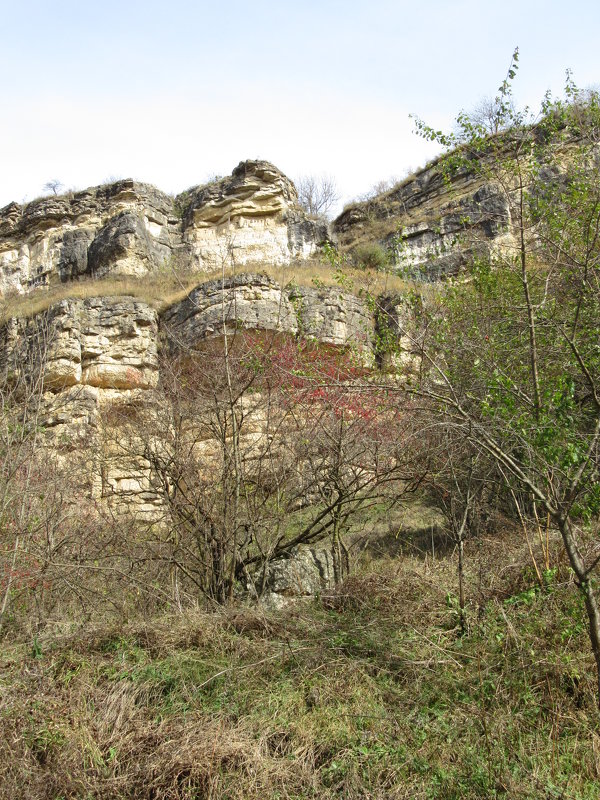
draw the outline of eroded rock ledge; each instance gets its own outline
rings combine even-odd
[[[198,349],[206,339],[220,337],[241,328],[298,335],[336,346],[370,347],[374,324],[372,311],[359,297],[334,287],[315,287],[282,286],[268,276],[250,273],[202,283],[182,301],[175,304],[160,315],[147,303],[131,297],[99,297],[61,300],[45,311],[29,319],[12,318],[0,328],[0,363],[6,377],[15,384],[41,378],[45,389],[55,393],[76,385],[116,390],[153,389],[159,380],[159,341],[167,350]]]
[[[174,198],[147,184],[126,180],[65,195],[40,198],[24,206],[12,203],[0,210],[0,296],[12,291],[25,292],[35,287],[74,280],[85,276],[100,277],[119,275],[143,276],[169,266],[192,272],[209,272],[225,264],[229,267],[261,262],[282,265],[310,256],[327,236],[327,226],[308,217],[299,207],[294,183],[267,161],[246,161],[239,164],[230,176],[201,187],[194,188]]]
[[[390,191],[366,201],[352,204],[332,223],[332,231],[343,246],[351,250],[377,242],[388,251],[395,267],[408,277],[429,281],[433,281],[458,273],[475,251],[488,253],[514,246],[509,205],[505,193],[492,181],[485,181],[465,171],[458,173],[450,184],[445,179],[441,170],[435,163],[419,171]]]
[[[73,386],[86,386],[116,389],[147,389],[155,386],[158,379],[158,317],[156,311],[146,304],[129,297],[99,298],[61,300],[45,312],[27,320],[12,319],[0,329],[0,360],[10,379],[16,384],[21,380],[26,383],[40,375],[45,389],[57,392]]]
[[[181,348],[195,349],[207,338],[223,335],[224,331],[230,333],[239,328],[281,332],[315,339],[323,343],[338,346],[352,345],[369,348],[374,324],[371,310],[361,300],[351,293],[342,291],[335,287],[317,287],[282,286],[268,276],[244,273],[222,280],[215,280],[200,285],[183,301],[174,305],[161,316],[161,327],[167,340],[174,349]]]

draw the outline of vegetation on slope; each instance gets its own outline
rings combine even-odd
[[[274,615],[240,605],[207,615],[198,611],[119,626],[94,625],[72,637],[51,635],[5,649],[2,659],[0,714],[0,797],[13,800],[75,798],[333,798],[484,798],[593,800],[600,790],[600,754],[591,657],[587,643],[583,609],[563,558],[555,553],[544,590],[535,587],[521,534],[503,523],[503,531],[468,548],[469,632],[458,628],[454,558],[408,553],[400,560],[373,562],[330,594]]]
[[[367,382],[365,390],[385,391],[408,420],[407,398],[416,396],[421,405],[409,408],[429,469],[424,481],[446,515],[449,539],[445,549],[367,564],[329,593],[275,615],[231,601],[233,584],[216,597],[224,606],[210,615],[199,611],[188,594],[177,615],[145,619],[126,570],[120,574],[129,591],[118,627],[102,621],[104,596],[98,597],[98,622],[60,637],[56,619],[25,642],[7,638],[2,664],[0,791],[10,798],[315,798],[566,798],[592,800],[600,791],[600,748],[596,665],[600,667],[597,608],[600,406],[598,334],[600,188],[597,182],[597,106],[579,152],[548,188],[538,160],[530,158],[540,139],[508,103],[512,67],[498,97],[499,115],[514,122],[520,158],[507,161],[503,149],[495,160],[472,161],[504,187],[516,235],[514,252],[472,266],[469,284],[451,286],[422,316],[412,344],[420,359],[379,386]],[[461,117],[466,144],[484,147],[482,128]],[[347,289],[349,277],[333,253],[329,279]],[[555,105],[543,124],[560,126],[574,108]],[[227,425],[239,411],[228,373]],[[235,469],[210,482],[221,500]],[[15,592],[16,601],[36,603],[32,585]],[[448,169],[462,169],[466,148],[447,160]],[[263,375],[264,363],[245,359],[245,368]],[[529,533],[546,525],[537,550]],[[226,555],[235,569],[239,538]],[[232,363],[225,336],[226,373]],[[183,527],[160,546],[177,541]],[[311,378],[291,369],[286,377]],[[190,536],[201,531],[194,518]],[[233,437],[223,434],[224,452]]]
[[[203,283],[222,278],[222,270],[205,273],[192,273],[172,268],[167,264],[161,273],[148,275],[142,279],[127,276],[97,279],[89,279],[57,284],[49,288],[41,288],[26,294],[11,294],[4,297],[0,306],[0,324],[12,317],[29,318],[48,309],[53,304],[67,298],[79,298],[115,296],[132,296],[148,303],[160,312],[185,299],[194,288]],[[344,260],[332,265],[330,258],[317,258],[279,267],[264,263],[248,264],[236,271],[270,276],[283,286],[292,285],[322,287],[336,286],[359,295],[369,293],[373,295],[383,292],[403,292],[414,289],[414,284],[393,273],[390,269],[363,268],[353,266]]]

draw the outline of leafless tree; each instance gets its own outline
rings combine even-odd
[[[218,603],[228,602],[238,588],[251,584],[260,596],[271,560],[291,553],[299,545],[314,544],[331,537],[335,580],[340,582],[346,571],[345,532],[358,511],[391,498],[395,500],[415,486],[416,467],[410,460],[406,445],[410,421],[368,387],[348,354],[268,333],[230,329],[228,335],[208,340],[199,351],[184,350],[164,361],[155,402],[133,414],[115,418],[113,440],[123,453],[134,454],[149,465],[154,488],[163,501],[164,515],[161,523],[148,531],[146,557],[159,559],[170,571],[173,601],[178,604],[186,594]]]
[[[381,179],[372,185],[370,189],[358,196],[357,199],[360,202],[367,202],[374,199],[383,194],[391,190],[401,182],[401,178],[395,176],[391,176],[387,179]],[[414,171],[409,167],[404,173],[407,175]]]
[[[55,178],[50,180],[45,183],[43,187],[45,191],[51,192],[57,196],[63,187],[63,183],[59,180]]]
[[[50,436],[49,429],[52,420],[69,413],[76,401],[76,392],[53,393],[46,385],[54,332],[50,315],[46,312],[30,320],[24,328],[10,331],[6,325],[2,332],[2,362],[0,372],[0,557],[0,634],[10,627],[42,628],[58,603],[71,604],[83,595],[82,585],[75,576],[87,543],[85,534],[91,530],[90,500],[83,486],[83,471],[79,472],[79,458],[72,452],[65,458],[64,446]],[[87,525],[81,523],[87,514]]]
[[[331,176],[323,174],[319,176],[310,175],[298,177],[295,182],[298,195],[298,201],[301,207],[309,214],[314,216],[327,218],[335,205],[339,199],[339,195],[335,181]]]

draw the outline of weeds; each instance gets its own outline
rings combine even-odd
[[[599,745],[591,658],[572,603],[580,602],[563,565],[558,563],[551,584],[542,591],[523,567],[501,573],[493,568],[499,547],[523,565],[524,546],[515,531],[499,540],[470,547],[470,632],[462,636],[446,597],[455,590],[452,559],[421,554],[375,562],[319,601],[274,614],[240,605],[212,614],[196,612],[118,627],[98,627],[76,638],[44,639],[37,659],[27,645],[8,647],[2,659],[0,713],[0,797],[5,798],[302,798],[563,798],[591,800],[599,795]]]

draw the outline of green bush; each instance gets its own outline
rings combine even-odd
[[[357,268],[384,271],[390,266],[391,258],[390,252],[379,244],[375,242],[371,242],[362,244],[356,247],[353,253],[353,259],[354,263]]]

